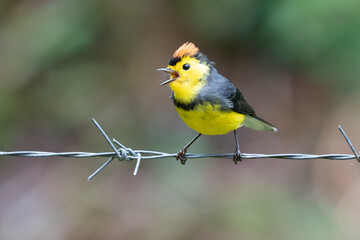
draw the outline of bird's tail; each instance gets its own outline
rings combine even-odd
[[[247,115],[245,118],[243,125],[246,127],[247,127],[254,130],[265,131],[277,131],[277,128],[272,125],[264,120],[256,116],[254,116],[252,117]]]

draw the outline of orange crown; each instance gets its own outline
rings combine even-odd
[[[190,42],[186,42],[174,52],[173,57],[174,58],[180,58],[187,55],[192,56],[193,56],[199,52],[199,50],[194,44]]]

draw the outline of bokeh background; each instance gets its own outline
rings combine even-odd
[[[217,64],[217,69],[238,87],[260,116],[278,127],[278,133],[260,132],[244,129],[238,131],[242,151],[258,153],[352,153],[337,128],[340,123],[355,145],[360,147],[359,114],[360,88],[360,2],[356,0],[269,1],[261,0],[231,0],[217,1],[195,0],[173,1],[154,0],[0,0],[0,151],[26,150],[103,152],[111,150],[90,120],[93,116],[110,135],[130,148],[176,152],[196,134],[179,119],[169,97],[169,86],[160,87],[159,83],[166,78],[154,70],[166,66],[173,52],[186,41],[192,41]],[[88,176],[107,159],[100,158],[82,159],[0,157],[0,239],[243,239],[250,240],[277,239],[360,239],[360,166],[354,161],[246,160],[235,166],[231,160],[219,159],[191,160],[184,166],[173,159],[143,161],[137,177],[131,175],[136,162],[114,162],[90,182],[86,181]],[[207,153],[233,152],[234,148],[233,135],[203,136],[191,147],[190,152]]]

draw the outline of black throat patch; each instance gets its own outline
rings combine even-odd
[[[182,102],[177,100],[176,98],[175,100],[174,93],[172,93],[172,95],[170,97],[172,100],[174,104],[177,108],[180,108],[186,111],[189,111],[194,109],[197,105],[201,104],[201,103],[200,99],[196,98],[191,102],[189,103],[182,103]]]

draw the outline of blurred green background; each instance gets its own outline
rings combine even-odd
[[[176,152],[196,134],[179,119],[169,98],[170,88],[158,86],[164,78],[154,70],[166,66],[173,52],[186,41],[192,41],[214,62],[220,73],[232,80],[260,116],[273,124],[280,130],[276,133],[260,132],[244,129],[238,131],[242,151],[260,153],[351,153],[336,127],[341,124],[355,145],[360,147],[360,114],[357,110],[360,99],[360,2],[356,0],[268,1],[262,0],[186,1],[58,0],[0,0],[0,151],[29,150],[60,151],[110,151],[109,146],[90,121],[93,116],[110,135],[130,148]],[[217,159],[189,160],[185,166],[172,159],[143,161],[137,177],[131,176],[135,163],[114,162],[90,182],[85,179],[107,159],[22,158],[0,157],[0,239],[244,239],[249,240],[330,239],[360,239],[360,166],[354,161],[339,162],[329,161],[246,160],[235,166],[231,160]],[[234,150],[233,135],[204,136],[190,148],[190,152],[209,153],[230,152]]]

